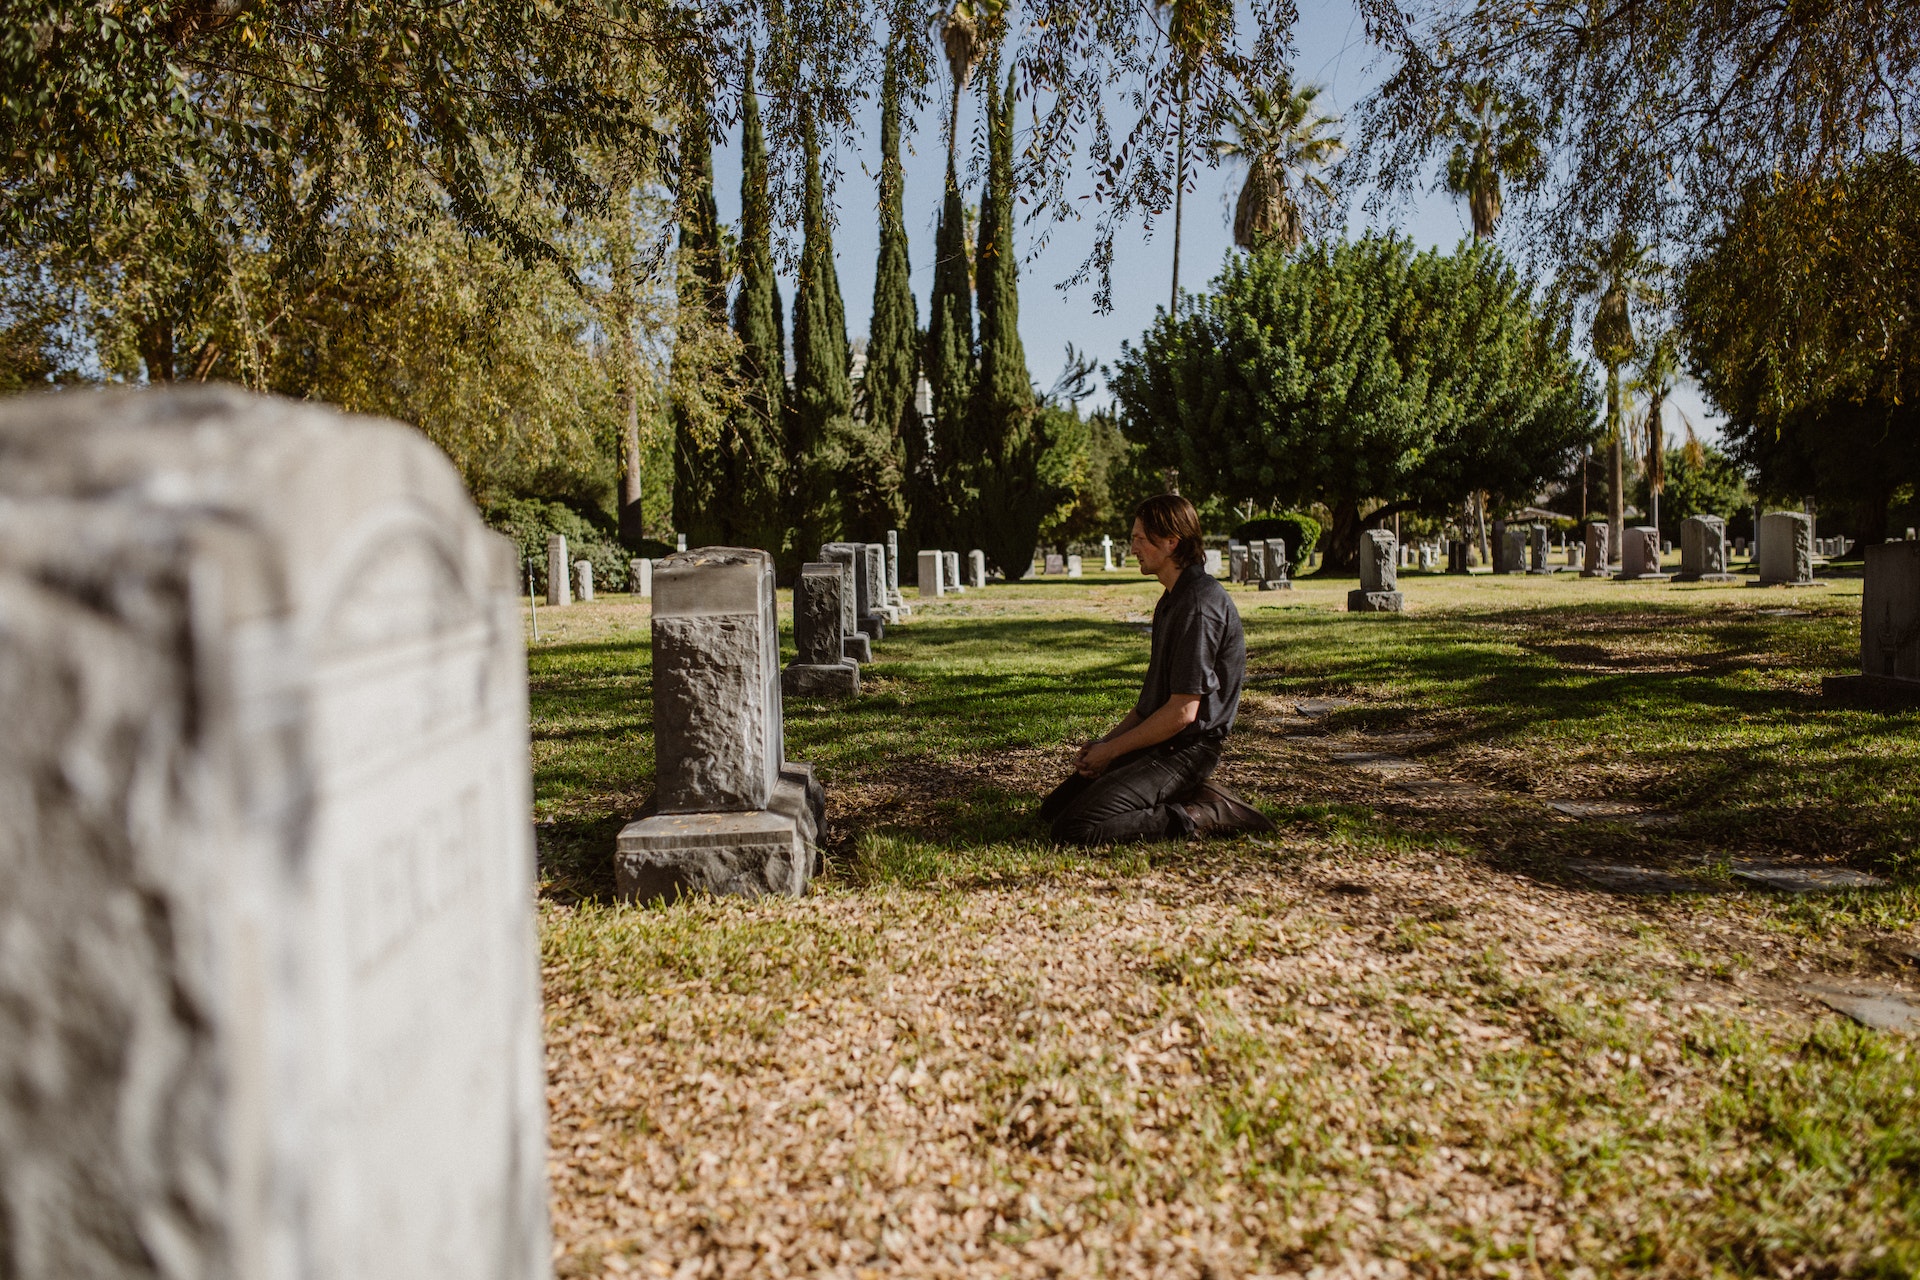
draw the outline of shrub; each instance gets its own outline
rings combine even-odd
[[[529,497],[509,497],[491,502],[484,513],[487,524],[516,543],[523,566],[531,560],[533,579],[532,590],[540,594],[546,590],[547,544],[550,534],[558,533],[567,539],[569,561],[585,559],[592,563],[596,591],[623,591],[629,586],[628,562],[633,557],[618,541],[611,530],[600,526],[564,503]],[[670,553],[672,549],[656,541],[639,553],[652,559]]]

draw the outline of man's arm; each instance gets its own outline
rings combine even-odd
[[[1200,694],[1172,694],[1160,708],[1143,720],[1132,710],[1112,734],[1083,748],[1076,760],[1076,771],[1085,776],[1098,776],[1116,757],[1169,740],[1195,722],[1199,710]]]

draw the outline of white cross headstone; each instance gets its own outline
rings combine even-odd
[[[1112,572],[1115,567],[1113,559],[1113,541],[1110,535],[1103,535],[1102,539],[1103,559],[1103,571]]]

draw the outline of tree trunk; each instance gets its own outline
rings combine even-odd
[[[1183,75],[1181,83],[1176,146],[1175,199],[1173,241],[1171,296],[1168,317],[1177,317],[1184,181],[1184,156],[1187,103],[1186,79]]]
[[[1357,573],[1358,543],[1363,530],[1356,500],[1343,499],[1332,503],[1332,526],[1328,534],[1322,565],[1323,573]]]
[[[175,354],[173,326],[169,320],[161,317],[151,317],[141,323],[138,333],[139,353],[146,366],[148,382],[155,385],[174,382],[175,378]]]
[[[619,531],[620,541],[630,550],[636,550],[645,534],[642,506],[643,490],[641,445],[638,418],[638,352],[633,330],[633,277],[631,236],[623,237],[613,263],[614,307],[615,322],[620,330],[617,348],[621,362],[618,397],[622,435],[622,468]]]
[[[1619,564],[1624,544],[1624,443],[1619,414],[1619,379],[1617,366],[1608,370],[1607,397],[1607,418],[1609,425],[1609,561]]]

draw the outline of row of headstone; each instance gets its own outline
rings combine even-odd
[[[1268,538],[1245,543],[1230,541],[1227,549],[1226,576],[1229,581],[1240,584],[1253,584],[1263,591],[1292,590],[1285,540],[1280,538]],[[1217,567],[1209,567],[1216,577],[1220,575]]]
[[[962,593],[970,588],[984,588],[987,584],[987,573],[984,553],[979,550],[969,551],[967,563],[967,579],[962,581],[959,553],[950,551],[922,550],[918,559],[918,591],[923,599],[937,598],[949,593]]]
[[[19,396],[0,408],[0,988],[0,1271],[19,1280],[189,1277],[537,1280],[551,1275],[526,673],[517,550],[483,524],[455,468],[416,430],[217,386]]]
[[[1848,555],[1855,543],[1844,537],[1835,537],[1815,540],[1815,553],[1822,558],[1833,559]]]

